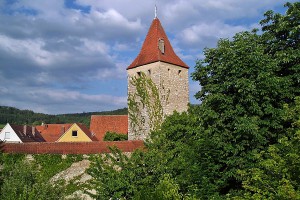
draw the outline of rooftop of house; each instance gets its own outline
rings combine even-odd
[[[114,132],[122,134],[127,134],[128,132],[128,115],[92,115],[91,118],[90,126],[90,130],[96,137],[99,141],[103,141],[104,135],[105,137],[106,132],[111,131],[109,132]]]
[[[36,129],[36,128],[31,126],[25,125],[14,125],[10,124],[11,127],[18,136],[22,142],[41,142],[46,141],[43,138]]]
[[[73,122],[73,124],[44,124],[40,126],[36,126],[36,128],[45,140],[47,142],[55,142],[67,131],[68,131],[74,123]],[[79,123],[75,123],[76,124],[77,124],[82,131],[93,141],[98,141],[97,139],[90,131],[85,125]]]
[[[130,69],[135,68],[142,65],[149,64],[155,62],[160,61],[176,65],[185,68],[189,68],[176,54],[173,49],[167,36],[158,18],[155,17],[150,27],[148,32],[141,49],[138,55],[135,59],[127,68],[127,70]]]
[[[76,123],[85,134],[93,141],[98,141],[98,140],[94,134],[84,125],[79,123]]]
[[[58,140],[61,136],[63,134],[74,124],[44,124],[40,126],[36,126],[36,128],[45,140],[47,142],[54,142]]]

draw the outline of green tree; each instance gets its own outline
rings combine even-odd
[[[195,134],[195,124],[196,118],[190,117],[188,113],[174,113],[173,115],[166,118],[161,127],[161,129],[156,131],[151,134],[151,142],[146,143],[147,151],[136,150],[129,158],[117,149],[113,149],[111,154],[104,156],[96,156],[92,159],[92,163],[88,173],[94,178],[90,186],[96,189],[97,193],[94,198],[106,198],[147,199],[176,199],[187,198],[187,194],[193,194],[194,190],[193,183],[191,182],[195,155],[192,148],[193,138]]]
[[[299,30],[300,22],[300,5],[299,1],[294,3],[286,3],[284,6],[288,8],[285,15],[283,15],[269,11],[265,13],[265,18],[260,22],[262,26],[262,30],[264,31],[263,35],[265,42],[266,48],[265,52],[274,59],[278,61],[278,67],[276,71],[277,76],[284,77],[290,90],[287,90],[285,96],[289,97],[285,100],[288,104],[295,96],[295,94],[299,94],[300,90],[300,80],[299,76],[300,68],[300,28]]]
[[[2,176],[2,183],[0,189],[0,198],[4,200],[12,200],[10,199],[22,200],[29,199],[27,200],[40,199],[64,199],[64,191],[60,184],[50,184],[48,180],[43,177],[39,172],[39,166],[32,162],[26,160],[24,155],[11,155],[5,154],[2,158],[3,163],[2,164],[3,169],[1,170]]]
[[[291,136],[290,138],[286,136],[280,139],[278,143],[271,145],[264,151],[259,152],[255,154],[258,162],[253,168],[245,170],[238,170],[238,172],[241,176],[244,190],[242,195],[233,198],[238,199],[300,199],[300,171],[299,167],[300,163],[300,98],[296,98],[296,104],[289,107],[285,105],[286,115],[284,119],[288,120],[293,119],[292,128],[293,129],[287,130]]]
[[[233,40],[225,39],[220,40],[217,47],[212,49],[204,49],[205,59],[197,62],[196,69],[192,76],[194,80],[198,81],[203,88],[195,96],[203,102],[198,109],[199,123],[201,130],[198,135],[198,153],[203,156],[199,162],[197,179],[201,186],[200,193],[202,197],[209,198],[241,191],[242,187],[241,175],[236,171],[252,168],[257,159],[254,155],[258,152],[264,150],[270,145],[278,143],[279,139],[287,135],[285,130],[292,125],[283,121],[284,115],[283,104],[293,102],[294,98],[299,95],[299,55],[299,3],[287,4],[288,8],[286,15],[274,14],[270,11],[266,13],[266,19],[262,21],[263,29],[263,35],[258,35],[256,31],[239,33],[234,36]],[[284,38],[281,34],[283,29],[289,35]]]
[[[106,132],[106,133],[103,140],[106,141],[121,141],[128,140],[128,135],[126,134],[122,134],[114,132],[111,132],[110,131]]]

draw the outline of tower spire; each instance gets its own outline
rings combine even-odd
[[[157,17],[157,7],[155,3],[155,20]]]
[[[186,68],[190,68],[178,57],[174,51],[162,26],[158,18],[154,18],[145,39],[139,54],[138,55],[135,59],[127,68],[127,70],[138,67],[144,65],[160,61],[176,65],[180,67]],[[158,48],[158,46],[160,46],[163,48]]]

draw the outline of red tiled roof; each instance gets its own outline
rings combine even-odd
[[[14,131],[18,136],[21,140],[21,141],[25,143],[26,142],[43,142],[45,141],[34,127],[25,125],[10,125]]]
[[[128,116],[126,115],[92,115],[91,117],[90,130],[96,137],[99,141],[103,141],[105,134],[108,131],[114,132],[122,134],[127,134],[128,132]]]
[[[47,124],[40,126],[36,126],[36,128],[41,135],[45,140],[47,142],[55,142],[74,124]],[[93,141],[98,141],[97,139],[84,124],[76,123],[83,132]]]
[[[76,123],[85,134],[93,141],[98,141],[98,140],[94,134],[92,134],[92,133],[85,125],[78,123]]]
[[[152,23],[150,27],[140,52],[133,62],[127,67],[127,70],[130,69],[143,65],[159,61],[169,63],[180,66],[185,68],[189,68],[175,53],[162,26],[158,18],[155,18]],[[158,47],[158,40],[163,39],[165,47],[165,49],[164,53],[161,52]]]
[[[36,128],[45,140],[47,142],[54,142],[58,140],[61,136],[63,134],[74,124],[43,124],[45,125],[37,126],[36,127]]]

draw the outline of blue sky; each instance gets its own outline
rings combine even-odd
[[[0,0],[0,105],[16,107],[20,109],[28,109],[38,112],[53,114],[111,110],[126,107],[127,101],[127,79],[126,68],[138,54],[149,27],[154,17],[154,4],[158,6],[158,16],[167,34],[176,53],[184,62],[190,66],[190,73],[193,72],[196,60],[203,58],[203,48],[208,47],[215,47],[219,38],[230,38],[237,32],[259,28],[259,22],[263,17],[263,13],[270,9],[280,13],[285,13],[284,1],[272,0],[156,0],[149,1],[133,0],[53,0],[49,1],[29,0]],[[200,103],[194,97],[195,93],[200,90],[199,84],[190,80],[190,103]]]

